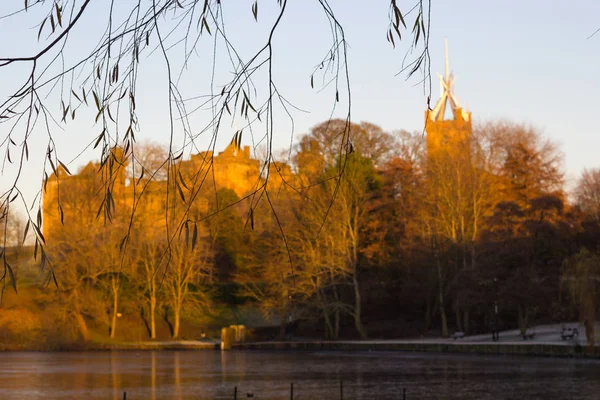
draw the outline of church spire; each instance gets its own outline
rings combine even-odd
[[[454,75],[450,71],[449,66],[448,47],[447,38],[445,41],[445,76],[438,75],[440,82],[440,98],[433,109],[429,113],[429,120],[434,121],[443,121],[447,103],[450,103],[450,108],[454,119],[458,118],[458,114],[467,121],[469,118],[469,114],[462,111],[458,101],[453,92],[453,86],[455,79]]]

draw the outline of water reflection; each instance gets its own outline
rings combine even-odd
[[[255,399],[289,399],[290,383],[294,383],[295,399],[322,398],[339,399],[340,383],[343,379],[345,398],[359,399],[402,398],[403,387],[407,389],[408,398],[431,399],[484,399],[513,398],[582,399],[593,398],[600,390],[600,360],[540,359],[411,354],[376,352],[300,352],[294,353],[193,351],[185,352],[158,352],[54,353],[3,353],[0,365],[0,400],[35,399],[51,400],[81,398],[88,400],[122,399],[125,391],[131,399],[171,400],[206,399],[231,399],[234,387],[238,387],[238,398],[245,398],[247,393],[255,394]]]

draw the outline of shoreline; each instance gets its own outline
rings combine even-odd
[[[304,350],[319,351],[390,351],[407,352],[491,355],[515,355],[531,357],[549,357],[595,359],[600,359],[600,350],[597,346],[592,353],[588,348],[577,343],[571,344],[521,343],[516,342],[504,343],[479,343],[439,341],[432,342],[418,341],[396,341],[392,340],[372,341],[287,341],[236,343],[231,346],[233,351],[267,350],[272,351]]]

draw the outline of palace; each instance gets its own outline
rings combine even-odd
[[[107,167],[102,173],[99,163],[88,163],[78,174],[69,176],[61,166],[57,170],[57,176],[53,175],[49,178],[43,192],[43,233],[46,238],[52,237],[60,227],[76,223],[91,226],[104,222],[101,211],[105,200],[112,202],[117,212],[130,213],[134,202],[134,196],[140,196],[144,187],[144,198],[136,207],[136,213],[159,215],[153,219],[158,222],[162,218],[164,225],[165,196],[168,180],[147,180],[153,171],[147,171],[144,179],[130,177],[131,172],[125,160],[114,164],[120,167],[111,167],[110,177],[106,179]],[[216,155],[211,151],[205,151],[191,156],[189,160],[180,161],[176,165],[171,182],[177,181],[178,190],[175,186],[169,203],[182,200],[177,193],[180,188],[184,197],[193,197],[192,202],[196,210],[206,211],[210,197],[214,197],[217,189],[228,189],[234,192],[239,199],[262,187],[265,181],[261,173],[261,162],[251,157],[249,146],[241,147],[235,139],[223,151]],[[282,185],[282,179],[291,179],[292,174],[288,165],[281,163],[273,163],[270,169],[276,169],[278,173],[271,173],[269,180],[269,188],[276,188]],[[111,183],[110,199],[106,199],[106,191],[107,181]]]

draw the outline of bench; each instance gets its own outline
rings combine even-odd
[[[575,338],[574,337],[579,335],[578,328],[563,328],[561,332],[561,336],[562,340],[571,339]]]
[[[458,339],[461,339],[465,337],[465,333],[463,332],[456,332],[453,334],[453,338],[454,340]]]
[[[523,336],[523,340],[530,340],[534,339],[536,335],[535,330],[526,330],[526,332],[521,336]]]

